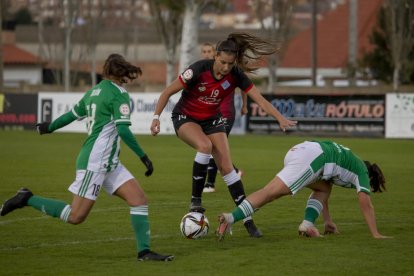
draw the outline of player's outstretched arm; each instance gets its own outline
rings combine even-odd
[[[36,128],[40,135],[47,134],[54,132],[54,131],[63,127],[69,124],[78,118],[71,112],[73,111],[69,111],[59,117],[51,123],[49,122],[43,122],[36,124]]]
[[[155,107],[154,117],[152,121],[150,129],[153,136],[157,135],[160,131],[160,122],[159,117],[167,104],[170,97],[174,94],[175,94],[184,88],[183,84],[182,84],[178,78],[177,78],[166,88],[164,90],[161,94],[157,102],[156,109]]]
[[[374,208],[373,206],[369,195],[363,192],[359,192],[358,194],[358,198],[360,206],[361,211],[363,214],[364,218],[373,237],[377,239],[390,238],[392,237],[386,236],[385,236],[379,233],[377,228],[375,214]]]

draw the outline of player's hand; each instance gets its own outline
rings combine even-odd
[[[336,223],[330,222],[325,222],[325,226],[324,235],[333,234],[339,234],[339,232],[336,225],[334,224]]]
[[[36,124],[36,128],[38,132],[40,135],[47,134],[51,133],[48,128],[50,124],[49,122],[44,122]]]
[[[295,126],[296,126],[297,122],[298,121],[289,120],[285,118],[284,118],[280,120],[279,119],[279,124],[281,129],[285,132],[287,128],[289,128]]]
[[[154,136],[156,136],[160,131],[160,123],[159,119],[153,119],[152,122],[150,130],[151,130],[151,134]]]
[[[153,165],[151,161],[146,154],[144,156],[140,158],[144,165],[146,166],[147,170],[145,173],[145,177],[146,175],[147,177],[151,175],[152,175],[153,171]]]

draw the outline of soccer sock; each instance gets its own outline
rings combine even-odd
[[[323,206],[321,202],[316,199],[310,199],[307,201],[307,205],[305,211],[305,215],[304,220],[314,223],[319,216],[323,208]]]
[[[238,205],[238,207],[233,210],[232,215],[234,219],[234,222],[251,217],[251,216],[254,212],[254,210],[252,206],[248,200],[246,199]]]
[[[201,198],[207,173],[207,169],[210,157],[210,154],[200,153],[202,152],[197,152],[193,165],[192,186],[192,199],[201,200]]]
[[[216,164],[213,158],[210,158],[207,170],[207,183],[213,186],[216,180],[217,173],[218,169]]]
[[[48,215],[53,217],[60,218],[66,222],[69,216],[71,208],[68,204],[62,201],[58,200],[51,199],[45,198],[39,196],[33,195],[28,201],[28,205]]]
[[[233,170],[233,171],[223,177],[224,180],[228,187],[230,193],[233,199],[237,206],[246,198],[243,185],[239,175],[237,174],[236,170]],[[244,222],[248,220],[252,220],[250,216],[248,216],[243,219]]]
[[[136,238],[137,251],[139,252],[150,248],[150,230],[148,218],[148,205],[140,205],[142,206],[130,207],[130,212],[131,222]]]

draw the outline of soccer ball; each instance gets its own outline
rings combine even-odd
[[[209,222],[207,218],[204,214],[197,212],[192,212],[185,214],[183,218],[181,219],[180,228],[181,232],[183,236],[189,239],[197,239],[205,237],[208,233],[209,227]]]

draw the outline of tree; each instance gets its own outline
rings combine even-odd
[[[199,53],[198,43],[199,23],[200,16],[203,10],[208,7],[212,7],[212,8],[220,11],[224,9],[228,1],[212,0],[206,0],[202,1],[194,0],[185,0],[185,7],[181,39],[180,55],[179,68],[179,72],[181,72],[200,56]]]
[[[182,28],[182,35],[180,53],[179,72],[183,72],[197,57],[198,53],[198,28],[202,5],[201,5],[200,1],[194,0],[185,0],[185,7],[184,18]]]
[[[172,82],[176,75],[174,68],[176,61],[176,55],[178,43],[181,39],[182,21],[182,15],[184,11],[183,6],[180,1],[168,0],[149,0],[148,2],[152,16],[153,16],[156,27],[160,34],[162,42],[165,48],[167,55],[166,57],[167,61],[167,72],[166,85]]]
[[[253,3],[253,8],[260,22],[262,30],[268,34],[270,40],[282,42],[286,40],[290,30],[290,21],[295,0],[255,0]],[[272,93],[275,89],[277,78],[277,68],[279,61],[279,56],[282,52],[278,54],[270,56],[268,61],[269,77],[267,90]]]
[[[70,89],[70,65],[72,53],[72,47],[71,42],[72,34],[75,24],[77,17],[79,4],[79,0],[66,0],[63,2],[64,12],[64,34],[65,38],[64,47],[64,89],[67,93]]]
[[[392,47],[392,39],[389,17],[389,12],[386,11],[387,7],[381,7],[377,16],[377,23],[370,36],[370,43],[375,46],[372,51],[365,54],[359,62],[362,69],[368,68],[374,78],[385,82],[386,83],[393,83],[395,75]],[[396,91],[399,83],[414,83],[414,48],[412,45],[408,55],[408,56],[402,65],[402,70],[399,71],[398,76],[397,87],[393,86]]]
[[[413,51],[414,43],[414,3],[409,0],[387,0],[386,3],[385,9],[387,24],[387,32],[389,33],[391,41],[391,52],[394,70],[393,73],[393,87],[394,91],[398,91],[400,80],[400,72],[407,64],[409,55]]]

